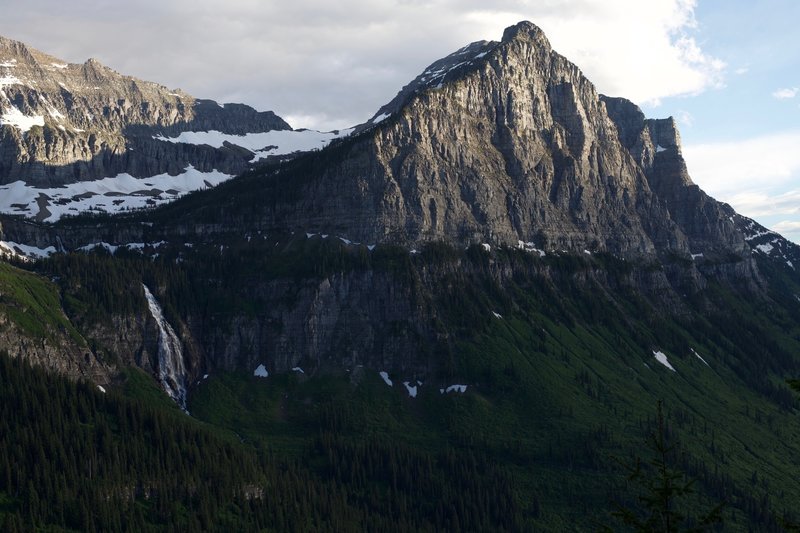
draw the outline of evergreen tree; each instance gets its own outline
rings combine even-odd
[[[647,447],[652,453],[652,457],[646,462],[640,457],[636,457],[632,465],[621,464],[627,472],[627,480],[638,487],[637,498],[639,505],[635,507],[626,506],[618,502],[614,502],[615,509],[611,515],[634,531],[644,533],[705,532],[722,520],[721,513],[724,504],[719,504],[695,521],[688,519],[683,503],[693,492],[694,480],[688,479],[684,473],[673,466],[677,444],[668,442],[661,399],[657,403],[656,427],[647,438]],[[602,526],[601,531],[615,531],[610,526]]]

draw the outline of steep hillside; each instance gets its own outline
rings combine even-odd
[[[99,360],[64,313],[58,288],[54,283],[33,274],[14,267],[4,262],[0,262],[0,350],[12,356],[24,359],[70,377],[90,380],[100,384],[107,384],[111,374],[109,365]]]

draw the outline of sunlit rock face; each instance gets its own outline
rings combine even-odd
[[[332,228],[361,242],[397,242],[411,245],[440,240],[466,245],[482,242],[515,246],[522,241],[543,250],[606,251],[627,257],[653,256],[667,252],[685,257],[702,249],[707,256],[730,254],[745,256],[748,251],[743,237],[720,204],[704,194],[690,180],[681,154],[680,141],[673,119],[647,120],[636,106],[626,100],[603,97],[575,65],[554,51],[540,29],[525,21],[506,30],[500,42],[476,42],[431,65],[353,134],[355,138],[311,178],[293,202],[264,207],[264,230],[276,226],[328,231]]]
[[[197,99],[179,90],[172,90],[162,85],[122,75],[92,59],[82,64],[70,64],[20,43],[0,37],[0,188],[0,193],[6,201],[0,201],[0,211],[53,221],[62,214],[74,214],[91,209],[115,211],[131,207],[147,207],[189,191],[213,185],[245,170],[254,158],[254,152],[235,144],[236,139],[248,134],[291,130],[288,124],[272,112],[260,112],[241,104],[220,105],[210,100]],[[166,140],[187,132],[209,132],[229,135],[229,141],[218,145],[170,142]],[[141,180],[158,176],[157,183]],[[140,197],[138,201],[127,200],[135,193]],[[64,188],[79,181],[83,186]]]

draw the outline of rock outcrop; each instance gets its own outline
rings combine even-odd
[[[69,64],[15,41],[0,38],[0,110],[3,126],[0,130],[0,184],[21,180],[36,186],[56,186],[71,182],[98,179],[124,173],[137,177],[145,177],[163,173],[177,174],[189,165],[206,171],[216,169],[233,175],[247,168],[247,158],[232,150],[215,150],[208,147],[189,147],[154,141],[154,134],[172,135],[187,131],[216,131],[239,135],[248,133],[290,129],[288,124],[272,112],[258,112],[247,106],[236,104],[219,105],[214,101],[197,99],[179,90],[171,90],[162,85],[122,75],[92,59],[82,64]]]

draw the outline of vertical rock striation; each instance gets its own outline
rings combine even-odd
[[[630,258],[674,254],[688,258],[691,253],[747,255],[746,243],[720,205],[690,181],[680,150],[680,140],[673,120],[647,120],[631,102],[601,96],[575,65],[554,51],[542,31],[527,21],[506,29],[501,42],[476,42],[431,65],[338,148],[339,153],[305,178],[301,190],[289,201],[273,201],[265,196],[261,223],[266,230],[274,227],[339,232],[362,242],[395,242],[411,245],[440,240],[466,245],[481,242],[514,245],[521,241],[548,250],[607,251]]]

